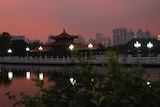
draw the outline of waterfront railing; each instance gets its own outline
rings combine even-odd
[[[6,63],[15,64],[74,64],[79,63],[79,60],[75,58],[57,58],[59,57],[55,58],[46,58],[48,57],[44,58],[38,58],[34,57],[36,58],[30,57],[18,57],[14,56],[14,57],[9,56],[7,57],[0,57],[0,63],[3,64],[8,64]],[[160,56],[154,57],[140,57],[124,56],[117,56],[119,57],[115,57],[118,59],[119,63],[124,64],[141,64],[156,65],[160,65]],[[83,61],[87,62],[91,64],[103,64],[101,63],[107,64],[108,62],[108,57],[104,55],[100,55],[102,56],[95,56],[91,58],[83,58]]]

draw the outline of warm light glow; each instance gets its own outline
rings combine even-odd
[[[12,80],[13,76],[13,72],[9,71],[8,74],[8,79],[11,80]]]
[[[89,49],[93,48],[93,44],[91,43],[89,43],[88,46],[88,48],[91,48]]]
[[[156,37],[158,37],[158,40],[160,40],[160,34]]]
[[[74,45],[72,43],[70,46],[69,44],[69,49],[72,50],[74,49]]]
[[[39,79],[42,80],[43,80],[43,73],[39,73]]]
[[[29,81],[30,77],[30,72],[28,72],[30,71],[26,72],[26,77]]]

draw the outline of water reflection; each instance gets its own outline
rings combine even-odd
[[[11,80],[12,80],[13,76],[13,72],[9,71],[8,74],[8,79]]]
[[[76,66],[37,66],[23,65],[25,66],[19,65],[0,65],[0,86],[1,92],[0,94],[3,94],[9,91],[14,91],[12,92],[18,93],[23,91],[29,93],[34,94],[33,91],[34,93],[36,89],[33,81],[31,80],[34,78],[39,78],[40,80],[44,80],[45,84],[52,83],[58,83],[56,84],[60,87],[62,87],[69,82],[70,82],[71,85],[75,85],[78,81],[78,79],[74,77],[73,72],[78,68],[80,67]],[[160,68],[156,67],[158,68],[144,68],[145,71],[149,74],[159,74],[160,72]],[[100,72],[104,72],[107,71],[105,67],[97,66],[94,68]],[[0,96],[0,99],[2,99],[2,102],[7,102],[8,100],[6,97],[6,96]],[[10,106],[3,104],[1,105],[4,107],[10,107]],[[150,82],[149,80],[146,84],[150,87]],[[92,77],[90,81],[93,82],[94,80]],[[157,75],[153,75],[156,76],[152,78],[155,78],[159,76]],[[5,98],[7,99],[5,100],[4,100]]]
[[[28,72],[30,71],[26,72],[26,77],[29,81],[30,77],[30,72]]]
[[[48,80],[52,80],[53,76],[56,75],[71,75],[74,71],[76,69],[80,67],[76,66],[37,66],[23,65],[25,66],[19,65],[0,65],[0,85],[5,84],[5,85],[10,84],[13,78],[26,78],[27,80],[31,80],[30,79],[33,73],[33,75],[34,75],[41,80],[43,80],[45,75],[48,79]],[[147,74],[159,74],[160,72],[160,68],[144,68],[144,70],[145,70]],[[97,66],[94,68],[100,72],[104,72],[107,71],[105,67]],[[131,69],[130,67],[129,69]]]
[[[43,80],[43,72],[40,72],[39,75],[39,80]]]
[[[0,66],[1,72],[0,76],[4,75],[3,76],[3,78],[6,78],[7,80],[8,77],[8,81],[10,81],[14,78],[24,78],[24,77],[28,80],[30,80],[31,76],[31,73],[33,73],[37,75],[40,80],[43,80],[44,76],[48,76],[46,75],[50,76],[51,74],[55,74],[68,75],[72,73],[73,71],[74,73],[74,70],[78,68],[78,66],[72,67],[74,66],[37,66],[23,65],[25,66],[19,65],[2,65]],[[96,67],[97,70],[101,72],[105,71],[105,68],[100,67]],[[7,78],[5,77],[7,76]],[[68,72],[65,72],[66,71]]]

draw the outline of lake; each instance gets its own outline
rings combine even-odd
[[[41,66],[21,65],[0,65],[0,97],[1,107],[11,107],[14,102],[14,101],[8,99],[8,97],[4,95],[5,93],[10,92],[11,92],[17,96],[21,93],[19,92],[24,92],[28,94],[28,95],[32,95],[36,93],[38,89],[35,85],[35,82],[31,79],[39,78],[39,79],[44,81],[45,83],[45,87],[46,87],[50,85],[54,85],[54,78],[58,76],[67,75],[73,74],[72,73],[77,66]],[[156,67],[148,68],[150,67],[145,67],[144,70],[149,74],[153,74],[151,78],[158,79],[158,75],[160,72],[160,67]],[[102,66],[97,66],[96,69],[101,72],[105,72],[105,68],[100,67]],[[66,74],[65,70],[69,70],[71,71],[70,74]]]

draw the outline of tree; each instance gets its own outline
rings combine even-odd
[[[3,55],[7,55],[7,53],[8,47],[9,49],[11,44],[10,43],[11,37],[9,33],[5,32],[2,32],[4,33],[0,35],[0,55],[5,56]]]
[[[26,51],[27,43],[23,40],[14,40],[12,41],[11,42],[11,47],[13,51],[13,55],[16,56],[25,56],[26,55]]]

